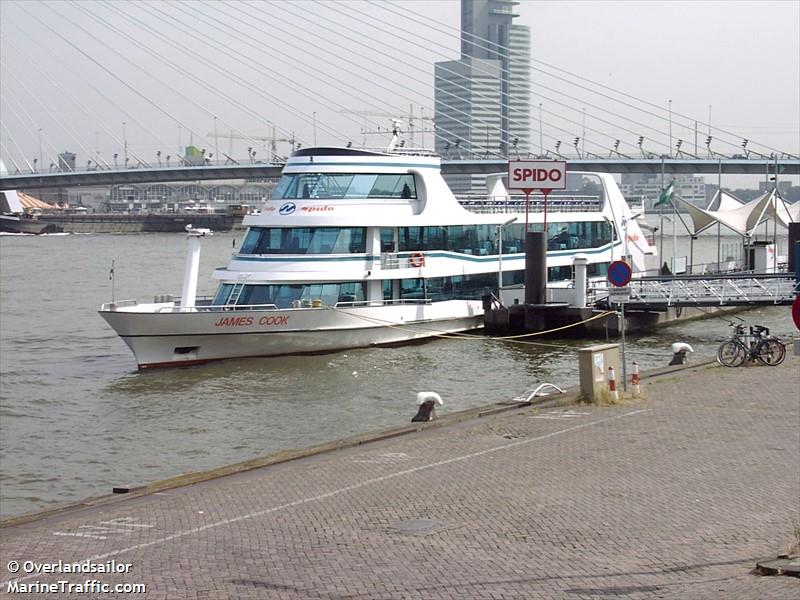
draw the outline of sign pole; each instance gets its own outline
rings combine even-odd
[[[625,317],[625,304],[624,302],[620,304],[621,312],[621,348],[622,370],[622,382],[623,392],[627,392],[627,380],[626,357],[626,343],[625,332],[626,328]]]
[[[627,286],[631,282],[632,270],[629,264],[624,260],[616,260],[609,265],[607,276],[608,282],[616,289],[622,290],[623,289],[628,290]],[[623,380],[623,391],[627,391],[626,343],[625,336],[625,304],[627,300],[623,298],[618,301],[620,305],[620,315],[621,321],[620,325],[621,343],[622,376]],[[612,293],[610,289],[609,294],[609,304],[611,304]]]
[[[545,242],[547,245],[547,209],[548,195],[552,190],[548,188],[542,188],[541,190],[543,194],[544,198],[543,221],[543,230],[545,233]]]
[[[525,233],[527,234],[528,230],[529,216],[529,197],[531,192],[533,191],[532,188],[523,188],[522,190],[525,196]]]

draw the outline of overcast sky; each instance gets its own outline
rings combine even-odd
[[[411,104],[416,116],[433,117],[433,62],[458,58],[459,2],[455,0],[378,2],[277,1],[269,2],[52,2],[0,0],[0,154],[7,163],[25,164],[40,156],[46,166],[62,150],[74,151],[81,165],[88,159],[111,163],[116,152],[121,163],[126,140],[130,160],[156,161],[156,152],[173,155],[190,142],[211,152],[242,158],[252,146],[260,159],[267,154],[265,141],[229,137],[269,137],[274,123],[277,137],[321,144],[386,145],[386,134],[367,133],[390,126],[390,114],[406,118]],[[538,150],[539,127],[538,103],[542,103],[542,141],[546,150],[560,140],[567,148],[578,135],[585,150],[605,155],[617,137],[625,154],[635,154],[638,135],[646,136],[645,149],[661,154],[669,147],[669,99],[673,139],[685,139],[684,149],[694,150],[696,120],[700,150],[704,154],[710,116],[713,149],[731,155],[746,137],[754,149],[800,154],[800,4],[797,0],[746,2],[578,2],[522,0],[516,22],[532,28],[532,145]],[[288,153],[288,143],[278,142],[279,153]],[[430,147],[434,137],[428,132],[423,142]],[[415,142],[420,143],[419,119]]]

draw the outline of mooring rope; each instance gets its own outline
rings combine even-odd
[[[615,311],[606,311],[580,321],[548,330],[509,336],[490,337],[456,332],[448,332],[434,330],[421,324],[398,324],[392,321],[356,314],[334,306],[326,306],[325,308],[343,313],[352,317],[391,328],[419,333],[421,331],[428,333],[433,337],[448,339],[459,339],[505,341],[520,343],[525,343],[549,347],[565,348],[574,349],[570,346],[563,345],[527,342],[521,341],[525,338],[539,336],[572,328],[615,313]]]

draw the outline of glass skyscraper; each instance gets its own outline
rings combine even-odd
[[[515,6],[520,3],[514,0],[461,0],[461,59],[435,63],[435,95],[436,151],[444,157],[506,157],[527,156],[530,150],[530,31],[528,27],[513,24]],[[460,191],[473,187],[472,176],[447,177],[451,186]]]

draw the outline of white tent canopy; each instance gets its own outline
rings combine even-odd
[[[790,206],[773,190],[769,190],[757,198],[745,204],[741,203],[734,197],[723,191],[719,204],[719,209],[715,211],[700,208],[690,203],[679,196],[675,196],[676,203],[690,215],[694,228],[692,235],[696,235],[718,222],[742,236],[752,236],[759,224],[769,218],[777,219],[783,226],[788,226],[788,223],[800,220],[800,201]]]

